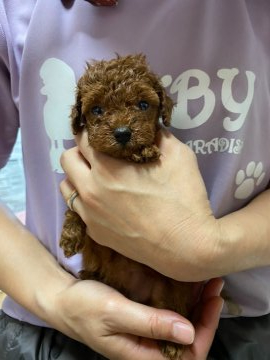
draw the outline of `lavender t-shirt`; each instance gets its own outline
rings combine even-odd
[[[214,214],[219,217],[243,207],[253,198],[266,189],[270,175],[269,141],[270,137],[270,60],[270,21],[270,2],[266,0],[247,1],[237,0],[216,1],[212,0],[120,0],[117,7],[97,8],[82,0],[0,0],[0,93],[0,166],[4,165],[10,153],[19,125],[21,129],[27,191],[26,225],[54,255],[65,268],[76,275],[81,266],[81,255],[66,259],[58,245],[65,205],[59,191],[59,182],[65,177],[59,161],[62,151],[74,145],[69,125],[69,112],[74,100],[74,87],[88,60],[114,57],[115,53],[124,54],[142,52],[146,54],[153,70],[160,74],[169,94],[173,97],[176,104],[173,116],[172,131],[196,153]],[[224,316],[246,315],[252,317],[270,312],[270,267],[266,267],[226,276]],[[6,313],[16,318],[35,324],[43,323],[7,297],[3,307]]]

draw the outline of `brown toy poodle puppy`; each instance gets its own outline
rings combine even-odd
[[[161,118],[164,125],[169,127],[173,104],[171,99],[166,93],[159,78],[150,70],[143,55],[129,55],[106,61],[96,61],[91,64],[87,64],[87,69],[78,82],[76,103],[73,107],[71,115],[73,133],[77,134],[84,129],[87,129],[89,145],[97,150],[118,158],[123,158],[129,161],[144,163],[151,161],[158,161],[160,154],[159,150],[155,143],[156,135],[161,125]],[[76,212],[67,210],[60,241],[65,256],[69,257],[82,251],[84,268],[80,273],[80,279],[95,279],[113,287],[132,300],[159,308],[169,309],[188,317],[192,294],[192,285],[188,283],[182,283],[166,277],[144,265],[129,259],[108,248],[97,244],[86,233],[86,226]],[[180,359],[183,351],[183,346],[165,341],[160,341],[161,352],[168,358],[172,360]]]

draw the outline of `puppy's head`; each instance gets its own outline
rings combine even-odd
[[[133,152],[154,143],[157,130],[159,129],[159,119],[161,118],[165,126],[169,126],[173,105],[171,98],[167,95],[159,79],[149,68],[144,55],[130,55],[123,57],[119,56],[115,59],[108,61],[97,61],[87,65],[87,69],[78,82],[77,90],[76,103],[73,107],[71,116],[73,133],[76,134],[86,128],[88,132],[89,144],[97,150],[102,151],[117,157],[127,157]]]

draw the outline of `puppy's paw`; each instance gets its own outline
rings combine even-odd
[[[86,226],[78,214],[68,209],[65,214],[65,218],[62,231],[59,245],[63,250],[65,256],[70,257],[81,251],[84,246],[85,240],[86,230]]]
[[[159,149],[156,145],[152,145],[154,146],[144,148],[142,152],[142,156],[147,160],[145,161],[154,161],[158,160],[161,154]]]
[[[161,351],[162,353],[167,359],[172,360],[181,360],[184,350],[184,346],[179,344],[177,344],[170,342],[161,341],[160,344]]]
[[[84,245],[84,241],[78,239],[74,241],[74,238],[70,238],[69,236],[66,236],[62,233],[60,241],[60,246],[62,249],[66,258],[70,257],[76,254],[81,251]]]
[[[147,147],[143,148],[143,149],[140,153],[136,153],[132,154],[131,159],[133,161],[139,163],[145,163],[149,162],[156,161],[158,160],[161,154],[159,148],[155,145],[154,145]]]

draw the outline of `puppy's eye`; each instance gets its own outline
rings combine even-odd
[[[138,104],[139,109],[143,111],[146,111],[149,107],[149,103],[145,101],[140,101]]]
[[[91,110],[92,114],[97,116],[98,115],[102,115],[104,111],[103,111],[102,107],[98,106],[94,106]]]

